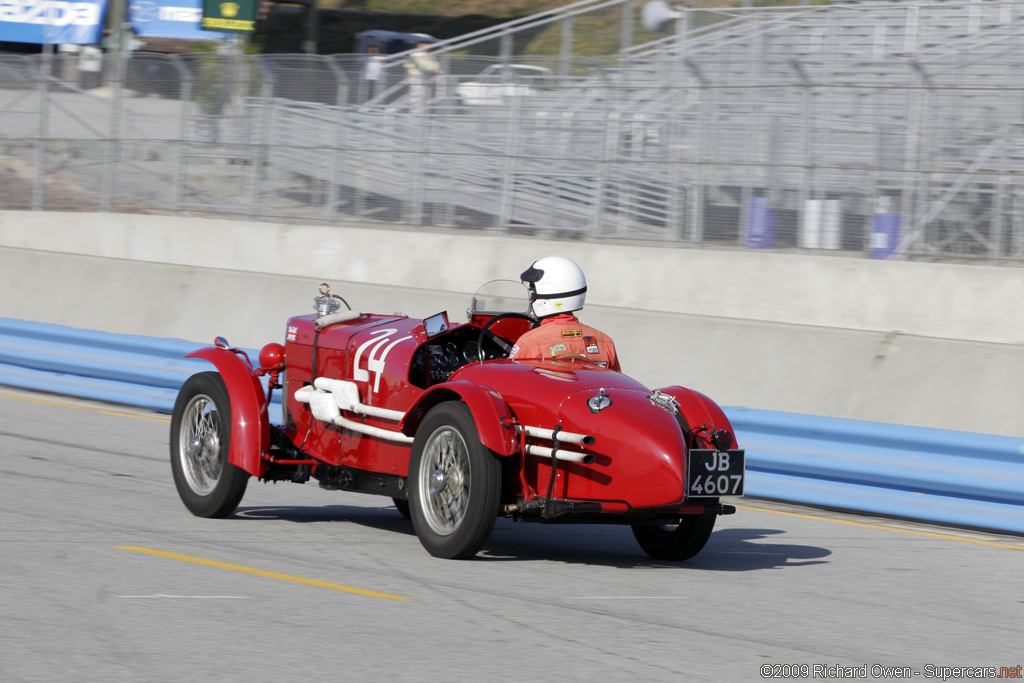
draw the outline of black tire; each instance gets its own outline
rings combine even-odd
[[[249,477],[248,473],[228,462],[231,433],[231,410],[227,389],[219,373],[205,372],[191,376],[184,384],[177,397],[172,415],[170,437],[170,458],[173,477],[180,497],[187,509],[197,516],[212,518],[224,517],[235,511],[244,495]]]
[[[641,548],[652,558],[661,560],[682,561],[692,558],[701,551],[709,539],[714,527],[716,515],[689,516],[683,517],[679,525],[663,525],[653,524],[632,526],[633,533]]]
[[[481,444],[470,410],[465,404],[453,400],[432,408],[418,429],[413,445],[409,470],[410,511],[414,529],[422,545],[432,556],[450,559],[460,559],[474,556],[491,533],[500,508],[501,494],[501,465],[497,456]]]
[[[405,499],[392,498],[395,507],[402,516],[407,519],[411,519],[411,515],[409,501]]]

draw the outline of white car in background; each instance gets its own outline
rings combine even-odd
[[[517,64],[496,64],[487,67],[472,80],[456,84],[455,91],[462,105],[471,106],[490,106],[501,105],[518,96],[531,96],[553,85],[555,79],[550,69],[536,66]]]

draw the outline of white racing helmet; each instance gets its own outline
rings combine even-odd
[[[570,259],[558,256],[550,256],[535,261],[530,268],[521,274],[521,279],[530,289],[530,300],[533,313],[538,318],[579,310],[583,308],[586,296],[587,286],[585,275],[580,267]]]

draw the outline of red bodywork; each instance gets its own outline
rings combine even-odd
[[[368,473],[399,483],[362,491],[402,497],[409,468],[411,441],[382,438],[319,420],[297,396],[318,377],[355,383],[361,404],[397,412],[384,417],[341,411],[343,417],[367,427],[413,438],[429,408],[446,401],[462,401],[471,410],[481,443],[502,458],[505,508],[514,514],[533,500],[548,498],[589,503],[588,512],[610,522],[618,515],[635,522],[646,511],[697,514],[721,510],[717,500],[689,503],[684,494],[687,452],[691,448],[716,448],[711,439],[715,430],[733,430],[719,406],[702,394],[679,386],[663,388],[659,395],[625,375],[579,359],[543,361],[479,360],[472,352],[486,315],[429,338],[421,319],[370,314],[316,329],[317,315],[294,317],[287,324],[282,369],[279,346],[260,355],[271,367],[252,368],[243,353],[227,348],[206,348],[190,354],[213,362],[225,381],[231,402],[232,432],[229,461],[258,478],[296,480],[299,470],[315,477],[342,470]],[[551,459],[527,453],[529,444],[551,447],[553,442],[527,435],[526,426],[592,436],[591,445],[564,444],[561,453],[586,453],[590,463],[560,458],[553,469]],[[258,375],[279,373],[285,424],[271,427],[268,417],[268,397],[261,388]],[[512,342],[526,329],[525,321],[510,319],[493,326],[500,336]],[[602,392],[611,403],[596,413],[588,402]],[[273,438],[274,429],[288,442]]]

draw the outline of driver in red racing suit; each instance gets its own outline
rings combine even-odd
[[[581,356],[610,369],[620,371],[619,363],[612,338],[600,331],[580,322],[572,312],[583,309],[587,288],[585,276],[577,264],[566,257],[550,256],[536,261],[520,277],[530,289],[530,300],[533,313],[540,321],[540,325],[520,336],[509,357],[519,360],[528,359],[553,359],[562,356]]]

